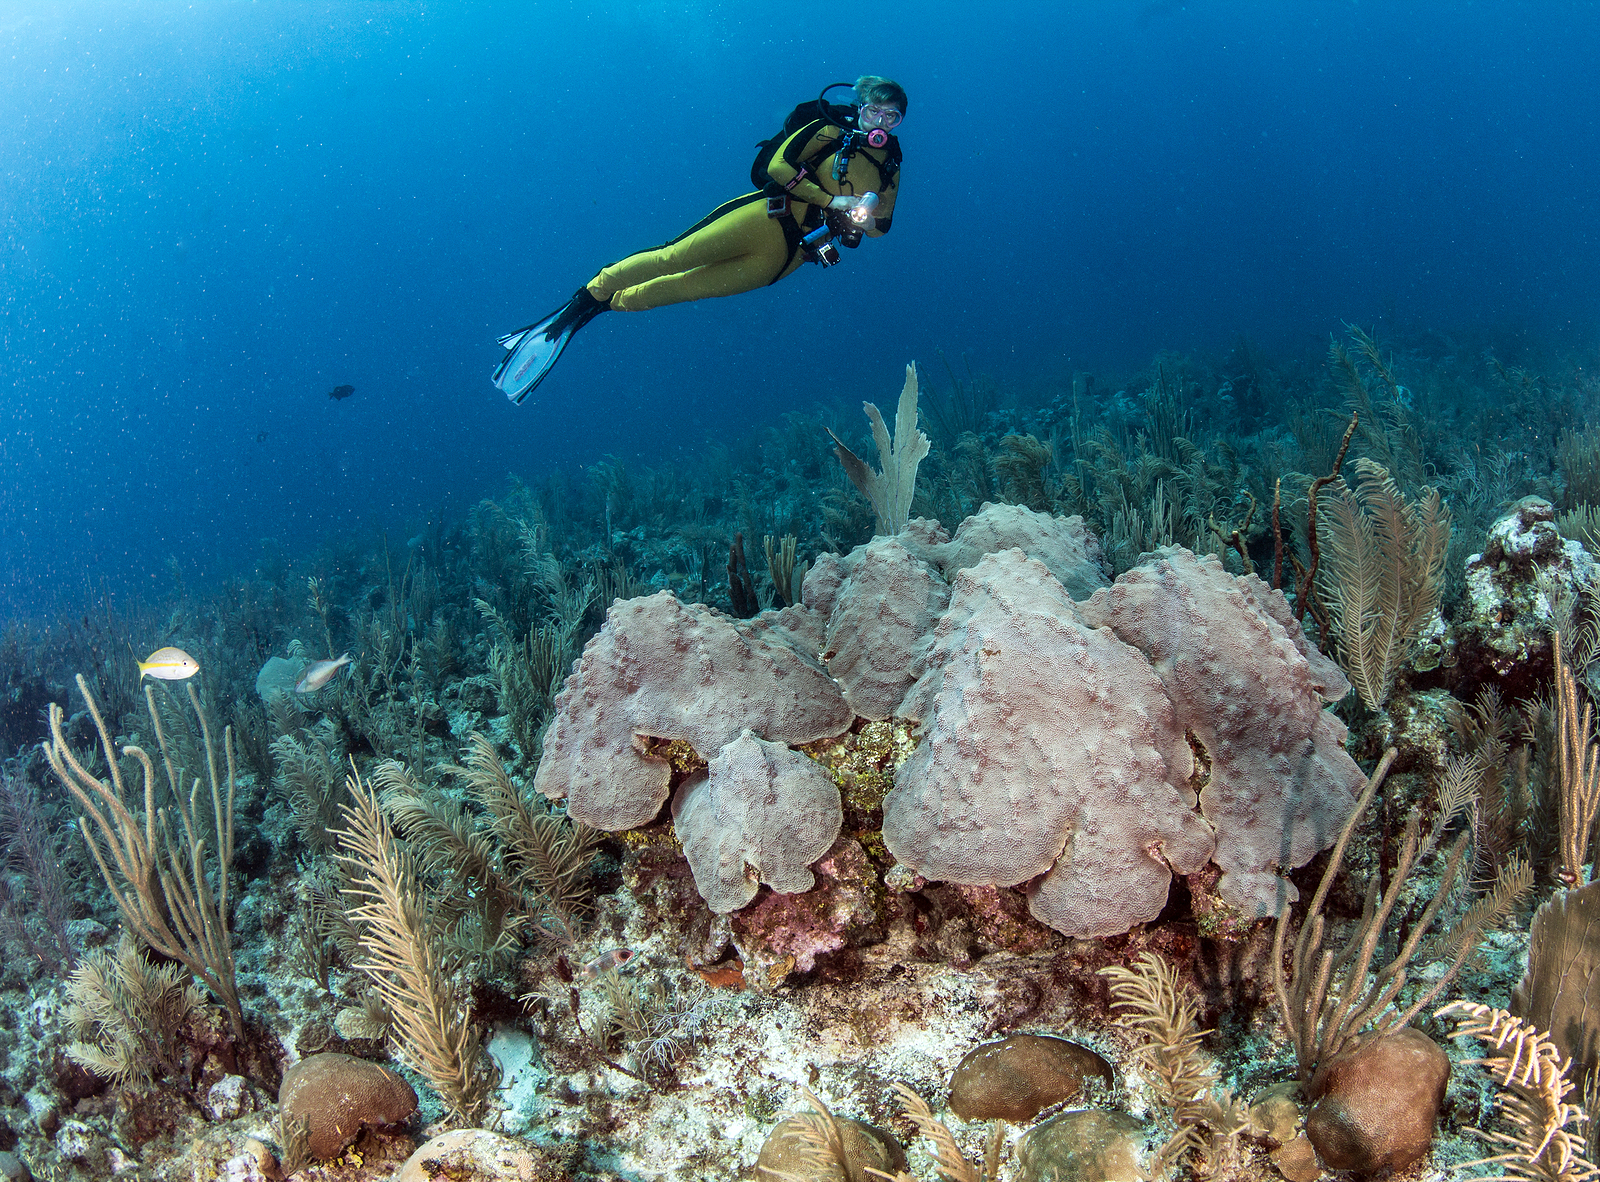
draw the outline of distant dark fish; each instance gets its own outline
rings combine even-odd
[[[355,391],[353,385],[339,385],[332,390],[329,394],[330,398],[336,400],[343,400],[352,396]]]
[[[256,437],[256,442],[261,443],[265,442],[268,438],[268,432],[264,431],[259,431]]]

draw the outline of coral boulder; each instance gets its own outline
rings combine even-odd
[[[1447,1054],[1420,1030],[1405,1028],[1387,1035],[1365,1035],[1358,1043],[1321,1063],[1305,1091],[1312,1103],[1305,1130],[1325,1167],[1365,1172],[1405,1168],[1428,1153],[1451,1069]]]
[[[655,820],[675,780],[657,740],[686,742],[707,768],[681,767],[675,821],[702,896],[721,912],[754,902],[763,882],[781,894],[811,889],[810,864],[829,850],[840,829],[841,800],[814,744],[892,719],[917,735],[882,803],[882,842],[900,875],[973,887],[1021,887],[1036,918],[1067,936],[1110,936],[1155,918],[1165,906],[1173,874],[1218,874],[1216,896],[1241,922],[1278,914],[1295,893],[1279,872],[1302,864],[1332,841],[1351,809],[1363,774],[1344,750],[1345,726],[1324,707],[1350,688],[1338,669],[1307,642],[1282,595],[1253,576],[1230,576],[1218,560],[1169,547],[1106,586],[1097,542],[1078,518],[1055,518],[1016,506],[987,505],[949,537],[924,519],[843,556],[823,555],[804,581],[802,604],[740,622],[664,593],[615,604],[560,694],[535,784],[586,824],[617,831]]]

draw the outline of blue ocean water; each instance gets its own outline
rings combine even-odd
[[[68,3],[0,3],[0,616],[44,616],[93,587],[143,588],[249,570],[265,543],[301,553],[331,531],[412,525],[498,491],[507,476],[616,456],[659,465],[823,399],[894,396],[904,362],[964,353],[1006,383],[1050,388],[1079,370],[1138,366],[1159,349],[1225,349],[1242,334],[1265,349],[1314,352],[1342,322],[1518,342],[1531,352],[1592,346],[1600,307],[1600,141],[1593,64],[1600,56],[1600,7],[1593,3],[947,3],[803,8],[726,3]],[[672,236],[747,186],[753,144],[824,84],[869,71],[898,79],[911,95],[895,229],[826,272],[810,267],[778,286],[734,299],[603,318],[585,331],[531,404],[513,408],[489,383],[497,336],[553,308],[606,262]]]

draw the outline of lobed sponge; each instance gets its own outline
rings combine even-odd
[[[685,740],[707,759],[747,728],[769,741],[797,745],[845,733],[854,716],[816,655],[821,623],[804,608],[788,608],[754,624],[733,620],[703,605],[683,604],[666,591],[612,604],[603,630],[590,641],[556,701],[556,715],[546,735],[534,787],[551,799],[567,798],[569,814],[578,821],[606,830],[623,830],[648,823],[659,813],[669,794],[671,769],[667,760],[642,750],[644,738]]]
[[[923,724],[924,733],[884,802],[883,842],[895,858],[926,878],[968,884],[1018,885],[1032,880],[1030,908],[1038,919],[1068,934],[1110,935],[1155,917],[1165,905],[1173,869],[1189,874],[1204,867],[1215,844],[1188,784],[1194,756],[1159,679],[1139,651],[1080,621],[1075,604],[1042,563],[1009,549],[989,556],[956,577],[950,608],[938,625],[932,668],[908,693],[900,713]]]
[[[673,802],[674,822],[700,893],[714,912],[729,912],[743,907],[755,897],[761,882],[784,894],[809,891],[816,881],[808,866],[828,852],[843,823],[839,789],[814,761],[784,745],[763,740],[747,728],[710,758],[705,774],[691,778],[679,790]]]
[[[1215,860],[1223,872],[1217,894],[1252,918],[1276,915],[1298,892],[1274,868],[1299,866],[1333,842],[1365,778],[1343,748],[1348,728],[1322,705],[1346,694],[1350,685],[1332,662],[1308,646],[1283,597],[1253,575],[1235,578],[1215,559],[1170,546],[1081,605],[1085,621],[1110,628],[1120,640],[1146,654],[1176,712],[1178,722],[1202,750],[1210,771],[1200,791],[1200,810],[1217,835]]]
[[[920,723],[921,735],[884,801],[883,844],[914,875],[972,886],[1022,886],[1038,919],[1069,935],[1114,935],[1157,916],[1165,904],[1172,876],[1219,866],[1218,895],[1249,919],[1276,914],[1295,893],[1279,871],[1301,864],[1332,841],[1352,806],[1363,774],[1342,748],[1347,730],[1323,705],[1349,690],[1337,668],[1307,643],[1282,595],[1252,576],[1232,577],[1217,560],[1169,547],[1106,587],[1097,543],[1079,518],[1058,519],[1016,506],[988,505],[950,536],[923,519],[842,556],[822,556],[805,579],[801,604],[741,622],[663,593],[614,605],[559,697],[535,785],[549,797],[567,797],[571,816],[602,829],[629,829],[656,818],[669,792],[671,765],[649,752],[651,738],[687,741],[709,768],[681,788],[674,820],[702,894],[718,912],[744,907],[764,881],[780,892],[810,889],[808,864],[828,851],[841,823],[837,790],[796,746],[846,733],[856,721],[895,717]]]

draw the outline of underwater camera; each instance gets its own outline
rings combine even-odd
[[[836,229],[827,221],[801,238],[801,246],[809,258],[826,268],[837,264],[841,259],[838,247],[831,239]]]

